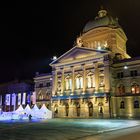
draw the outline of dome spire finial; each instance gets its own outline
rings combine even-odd
[[[100,12],[99,10],[98,15],[99,18],[103,17],[107,15],[107,12],[101,4],[100,8]]]

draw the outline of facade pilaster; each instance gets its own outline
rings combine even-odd
[[[56,70],[52,72],[53,77],[52,81],[53,79],[52,84],[53,82],[52,87],[52,96],[56,95],[57,91],[57,70]]]
[[[55,72],[55,93],[57,93],[57,88],[58,80],[57,69]]]
[[[99,74],[98,63],[95,63],[95,92],[98,92],[99,86]]]
[[[109,70],[110,72],[109,67],[109,62],[103,62],[105,63],[104,72],[105,86],[105,92],[109,92],[110,90],[110,74]]]
[[[83,66],[83,93],[85,93],[86,89],[86,69],[84,64]]]
[[[74,67],[71,67],[72,71],[72,95],[74,93],[75,87],[75,72],[74,74],[75,70],[74,72]]]
[[[61,94],[65,93],[64,92],[64,81],[65,83],[64,78],[64,67],[62,70],[62,75],[61,79],[62,77],[61,82]]]

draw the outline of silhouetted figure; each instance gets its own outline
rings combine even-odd
[[[30,121],[32,119],[32,115],[30,113],[29,118]]]

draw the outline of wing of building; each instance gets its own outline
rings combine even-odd
[[[39,75],[35,77],[35,88],[37,96],[37,103],[41,104],[45,103],[49,105],[54,114],[54,117],[65,117],[74,118],[78,117],[85,118],[91,117],[96,118],[123,117],[139,117],[140,115],[139,100],[140,102],[140,91],[139,87],[140,79],[140,71],[138,71],[140,66],[140,58],[131,58],[127,53],[126,44],[127,38],[122,28],[119,24],[117,19],[108,14],[106,10],[100,10],[97,16],[93,21],[89,21],[85,26],[83,30],[82,35],[77,38],[76,45],[67,52],[51,63],[50,65],[52,68],[52,73],[48,75]]]
[[[3,111],[8,111],[6,112],[13,111],[15,111],[21,104],[24,108],[28,103],[28,105],[32,106],[31,105],[35,104],[34,98],[35,96],[33,90],[34,86],[32,81],[22,81],[14,80],[16,81],[7,82],[9,83],[0,84],[0,107],[2,110]]]

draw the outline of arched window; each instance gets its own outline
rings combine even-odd
[[[125,104],[124,101],[121,101],[120,104],[120,108],[123,109],[125,108]]]
[[[139,101],[135,100],[137,101],[134,101],[134,108],[139,108]]]
[[[104,82],[104,70],[100,70],[99,75],[99,87],[104,87],[105,83]]]
[[[89,73],[87,76],[87,86],[88,88],[92,88],[93,86],[93,75],[94,77],[93,73]]]
[[[119,85],[118,89],[118,93],[119,95],[123,95],[125,92],[125,86],[121,84],[122,85]]]
[[[83,88],[83,79],[82,75],[77,75],[76,78],[76,88],[79,89]]]
[[[76,104],[76,110],[77,116],[80,116],[80,103],[78,101]]]
[[[65,107],[65,112],[67,117],[69,113],[69,104],[68,103],[64,103]]]
[[[39,100],[43,100],[43,98],[44,98],[42,93],[39,93],[38,98]]]
[[[140,89],[138,83],[137,85],[136,83],[132,85],[131,88],[131,93],[134,94],[140,93]]]
[[[67,76],[65,79],[65,86],[66,90],[68,90],[72,89],[72,80],[70,76]]]
[[[93,106],[92,102],[89,102],[88,104],[89,112],[89,116],[93,116]]]

